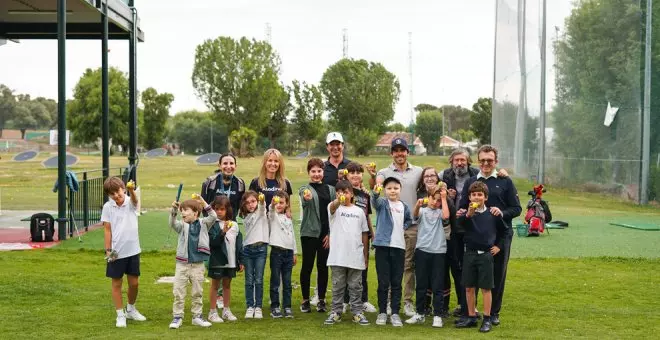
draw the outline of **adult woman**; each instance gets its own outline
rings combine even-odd
[[[223,195],[228,197],[233,211],[233,219],[235,222],[238,215],[240,202],[245,191],[245,184],[243,180],[234,175],[237,163],[235,157],[231,154],[224,154],[220,156],[218,163],[218,168],[213,175],[209,176],[202,184],[201,195],[206,202],[212,203],[217,195]]]
[[[266,207],[269,207],[273,196],[279,190],[285,191],[289,196],[292,195],[292,190],[291,183],[285,177],[284,173],[285,169],[283,155],[276,149],[269,149],[264,153],[259,176],[253,179],[249,185],[249,189],[264,194],[265,198]],[[286,212],[290,215],[290,211]]]

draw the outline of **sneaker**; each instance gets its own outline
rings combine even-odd
[[[318,292],[317,294],[316,288],[314,291],[314,295],[311,297],[310,302],[311,305],[317,306],[318,302],[320,301],[318,297]]]
[[[387,321],[387,314],[383,313],[378,314],[376,324],[377,325],[386,325]]]
[[[119,328],[125,328],[127,327],[126,320],[126,315],[124,314],[120,315],[119,314],[116,318],[116,327]]]
[[[414,314],[410,319],[406,320],[406,323],[409,324],[423,324],[425,321],[425,316],[420,314]]]
[[[387,315],[391,315],[392,313],[391,303],[388,300],[387,309]]]
[[[254,318],[255,310],[255,308],[253,307],[248,307],[246,311],[245,317],[246,319],[250,319]]]
[[[341,321],[341,315],[337,313],[333,312],[331,312],[328,317],[324,322],[324,324],[328,325],[332,325]]]
[[[347,313],[349,306],[347,303],[343,303],[343,306],[342,313],[345,313],[343,314]]]
[[[192,320],[192,325],[196,326],[205,327],[210,327],[212,324],[206,320],[205,320],[200,316],[196,317],[195,316]]]
[[[369,321],[368,320],[363,313],[361,313],[353,316],[353,322],[363,326],[368,325],[369,325]]]
[[[442,328],[443,326],[443,322],[441,317],[439,316],[434,316],[433,321],[432,327],[438,328]]]
[[[407,316],[411,317],[415,315],[416,315],[415,309],[411,302],[405,302],[404,307],[404,314]]]
[[[444,308],[440,313],[439,317],[440,316],[442,318],[449,318],[450,316],[450,314],[448,310],[444,310]]]
[[[254,318],[257,319],[262,319],[263,317],[263,315],[262,308],[258,307],[257,306],[254,310]]]
[[[368,302],[364,302],[363,304],[363,308],[364,312],[371,313],[376,313],[377,311],[376,307],[372,304]]]
[[[293,313],[291,308],[285,308],[284,311],[284,317],[287,318],[294,318]]]
[[[317,310],[319,313],[323,313],[327,312],[326,304],[325,300],[319,300],[317,304]]]
[[[303,313],[310,313],[311,311],[310,301],[305,301],[301,304],[300,309],[300,311]]]
[[[225,308],[222,315],[222,318],[227,320],[230,321],[237,321],[237,320],[236,316],[234,316],[229,308]]]
[[[390,317],[390,321],[393,326],[396,327],[402,327],[403,325],[402,321],[399,315],[397,314],[392,314]]]
[[[461,307],[459,304],[453,311],[452,313],[454,317],[460,317],[462,316],[462,312]]]
[[[276,319],[278,318],[282,318],[283,316],[281,312],[280,308],[272,308],[270,313],[271,317]]]
[[[224,307],[224,301],[222,296],[218,296],[217,299],[216,304],[216,308],[219,309],[223,309]]]
[[[146,321],[146,317],[145,317],[136,309],[131,310],[133,311],[127,311],[125,315],[126,319],[138,321]]]
[[[484,319],[482,325],[479,330],[479,332],[485,333],[491,331],[492,327],[492,325],[491,321],[488,317],[484,317]]]
[[[476,315],[475,317],[467,317],[460,319],[460,321],[454,326],[457,328],[468,328],[477,327],[478,323]]]
[[[174,317],[172,321],[169,326],[170,329],[178,329],[182,324],[182,318],[180,317]]]
[[[223,319],[219,316],[217,312],[213,312],[208,314],[208,321],[210,321],[212,323],[222,323],[223,321]]]

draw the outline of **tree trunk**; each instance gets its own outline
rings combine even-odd
[[[21,135],[21,139],[23,140],[25,139],[26,129],[20,129]],[[1,133],[0,135],[1,137]]]
[[[310,140],[306,140],[305,143],[306,147],[306,151],[307,151],[309,157],[311,154],[311,142]]]

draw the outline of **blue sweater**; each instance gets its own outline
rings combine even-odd
[[[391,237],[393,229],[393,217],[390,208],[389,200],[383,197],[379,197],[379,193],[373,192],[371,196],[372,204],[375,208],[377,213],[376,228],[373,244],[375,246],[389,246],[391,241]],[[410,227],[412,221],[410,208],[404,202],[404,230]]]
[[[476,213],[469,218],[465,216],[459,218],[459,223],[461,223],[466,230],[464,240],[467,249],[475,250],[488,251],[493,245],[502,248],[510,229],[505,223],[502,218],[492,215],[487,208],[483,213]]]
[[[485,182],[488,188],[489,193],[487,198],[486,205],[490,207],[498,207],[502,212],[502,218],[507,225],[511,228],[513,218],[520,216],[522,210],[517,191],[510,177],[498,178],[491,177],[487,179],[481,178],[478,180]],[[469,202],[469,186],[477,180],[477,176],[472,176],[466,183],[464,187],[461,201],[458,208],[467,210]],[[508,228],[509,236],[513,236],[511,229]]]

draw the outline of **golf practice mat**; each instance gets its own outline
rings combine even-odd
[[[628,223],[612,222],[611,225],[617,226],[634,229],[649,231],[660,231],[660,224],[651,223],[647,223],[639,222],[641,223],[632,222]]]

